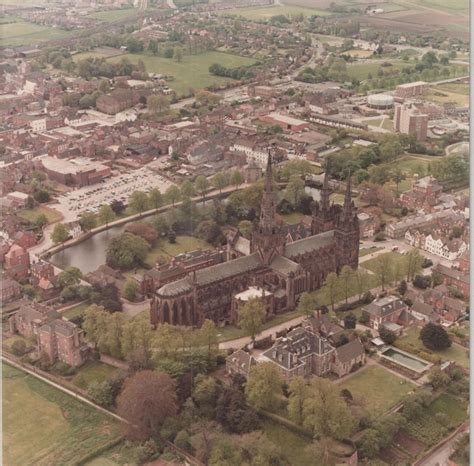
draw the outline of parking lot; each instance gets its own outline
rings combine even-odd
[[[58,200],[59,206],[53,206],[64,215],[65,220],[70,221],[78,218],[85,212],[97,213],[101,206],[105,204],[109,204],[115,200],[120,200],[126,205],[132,193],[136,191],[148,192],[157,187],[163,194],[173,183],[168,180],[159,174],[152,171],[144,167],[129,173],[115,176],[95,185],[79,188],[59,197]]]

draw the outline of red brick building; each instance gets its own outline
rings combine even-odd
[[[14,280],[6,278],[2,278],[0,281],[0,305],[4,306],[4,305],[14,301],[21,297],[21,289],[19,284]]]
[[[27,277],[29,273],[30,262],[29,253],[17,244],[14,244],[5,256],[4,264],[4,268],[7,272],[10,277],[15,279],[19,279]]]
[[[38,335],[38,341],[39,351],[47,354],[51,362],[60,361],[65,363],[72,367],[80,366],[85,361],[88,348],[84,340],[84,331],[71,322],[58,319],[54,320],[45,324],[39,328]]]

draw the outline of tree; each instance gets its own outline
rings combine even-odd
[[[345,300],[346,305],[348,304],[348,300],[350,292],[350,287],[354,274],[354,272],[350,266],[346,265],[342,267],[342,269],[339,276],[340,282],[341,282]]]
[[[156,209],[162,206],[163,204],[163,197],[159,189],[157,188],[153,188],[149,193],[149,202],[151,206]]]
[[[362,297],[369,289],[369,274],[367,270],[360,266],[354,273],[354,279],[359,301],[361,301]]]
[[[87,388],[88,395],[93,401],[101,406],[106,407],[111,407],[115,402],[113,391],[111,384],[107,381],[100,382],[94,381],[89,384]]]
[[[301,296],[298,303],[297,309],[301,312],[306,316],[308,317],[312,316],[313,313],[316,308],[317,304],[315,299],[310,293],[306,292],[304,292]]]
[[[160,114],[169,109],[170,105],[169,99],[163,94],[157,95],[150,95],[147,99],[147,105],[149,112],[155,114]]]
[[[130,377],[125,381],[123,389],[117,400],[117,413],[128,421],[126,434],[129,439],[136,440],[147,440],[150,436],[159,434],[160,429],[164,422],[168,417],[176,415],[177,411],[176,392],[176,383],[166,374],[149,370],[141,371]]]
[[[178,62],[181,62],[183,57],[182,47],[176,46],[173,51],[173,59]]]
[[[344,316],[344,328],[347,329],[355,329],[356,327],[357,322],[357,318],[355,314],[351,312]]]
[[[406,260],[406,280],[411,281],[415,276],[422,268],[423,261],[424,259],[420,252],[418,248],[414,248],[409,251],[406,255],[405,262]]]
[[[125,282],[124,289],[124,295],[126,299],[130,301],[134,301],[139,291],[139,284],[135,281],[137,280],[129,279]]]
[[[408,286],[407,288],[407,283],[405,280],[401,280],[398,287],[398,293],[403,296],[407,292]]]
[[[166,202],[171,203],[174,208],[176,202],[181,198],[181,194],[179,189],[176,185],[172,185],[166,190],[165,195]]]
[[[379,335],[382,340],[387,344],[393,344],[397,338],[396,334],[392,331],[383,326],[382,325],[379,329]]]
[[[190,180],[186,180],[181,184],[180,189],[181,196],[185,198],[190,198],[194,196],[195,192],[194,187]]]
[[[253,343],[255,341],[255,337],[261,331],[266,315],[263,303],[260,298],[250,298],[238,311],[238,321],[239,325],[251,338]]]
[[[35,227],[40,228],[41,228],[48,224],[48,220],[45,214],[44,213],[40,213],[36,218],[34,222]]]
[[[70,286],[79,284],[82,278],[82,273],[80,269],[76,267],[70,266],[63,271],[58,274],[58,282],[62,288],[63,287]]]
[[[222,193],[222,189],[226,187],[228,183],[228,178],[225,173],[221,172],[217,172],[212,179],[212,183],[215,188],[219,190],[219,193]]]
[[[296,376],[291,379],[288,390],[289,392],[289,396],[287,408],[289,417],[292,421],[299,425],[303,424],[303,409],[305,400],[308,395],[308,391],[309,387],[306,380],[300,376]]]
[[[100,222],[101,223],[106,225],[107,226],[115,218],[115,214],[110,205],[104,205],[102,206],[101,206],[98,212],[98,218]]]
[[[19,340],[16,340],[12,343],[10,348],[12,353],[16,356],[20,357],[24,355],[25,354],[27,350],[27,346],[25,341],[21,339],[17,339]]]
[[[231,174],[230,179],[229,181],[230,185],[234,186],[237,188],[243,183],[244,179],[240,171],[238,170],[234,170]]]
[[[208,189],[209,189],[209,185],[208,181],[206,177],[202,175],[201,175],[196,178],[195,183],[195,189],[202,197],[203,204],[204,202],[205,195]]]
[[[44,203],[49,202],[50,198],[50,196],[49,192],[43,189],[40,189],[35,192],[34,191],[33,198],[39,203]]]
[[[211,361],[212,358],[218,350],[218,344],[217,329],[215,323],[211,320],[205,318],[204,322],[198,331],[198,339],[203,345],[207,347],[207,353],[208,361]]]
[[[326,292],[330,302],[333,313],[334,311],[334,307],[335,303],[338,298],[339,294],[339,278],[335,272],[330,272],[326,278],[325,284],[324,284]]]
[[[335,390],[332,382],[326,379],[316,377],[311,379],[310,385],[309,396],[304,400],[303,415],[303,425],[307,428],[311,429],[314,434],[320,436],[333,438],[339,440],[347,437],[352,433],[355,423],[351,412],[344,399],[337,390]]]
[[[247,383],[245,387],[245,393],[247,401],[250,405],[256,409],[267,409],[274,408],[280,401],[283,394],[282,385],[282,381],[280,373],[276,365],[270,362],[264,362],[254,366],[250,370]]]
[[[297,207],[301,199],[301,198],[305,196],[305,186],[303,181],[300,176],[296,175],[292,175],[288,183],[284,193],[284,198],[290,202],[294,208]]]
[[[385,286],[390,282],[392,274],[392,259],[390,254],[381,254],[374,259],[374,271],[379,281],[383,291],[385,291]]]
[[[64,243],[68,238],[69,238],[70,234],[68,230],[63,224],[59,223],[57,224],[56,224],[51,235],[51,238],[54,244]]]
[[[441,388],[445,387],[449,384],[451,379],[450,379],[449,375],[442,370],[438,367],[434,367],[428,376],[429,381],[435,390]]]
[[[96,217],[93,213],[89,212],[84,212],[81,216],[79,222],[82,229],[82,230],[86,232],[92,230],[96,225]]]
[[[129,207],[132,212],[140,214],[149,208],[149,200],[147,196],[144,192],[138,191],[132,192],[129,202]]]
[[[392,180],[396,183],[396,194],[398,197],[399,191],[399,186],[402,181],[406,179],[406,177],[400,167],[396,167],[398,168],[395,168],[391,175]]]
[[[136,318],[123,323],[120,341],[122,354],[123,354],[129,363],[132,369],[139,370],[150,368],[153,343],[155,333],[151,327],[147,319],[140,318]]]
[[[111,202],[110,206],[114,214],[119,215],[124,211],[126,207],[122,201],[116,199]]]
[[[428,323],[422,328],[420,333],[420,337],[425,347],[431,350],[441,350],[446,349],[450,347],[452,343],[446,330],[442,326],[431,323]]]
[[[107,264],[113,268],[130,269],[143,263],[150,248],[149,244],[143,239],[131,233],[126,232],[112,238],[107,249],[106,258]]]
[[[151,247],[155,243],[158,238],[158,234],[155,228],[150,224],[146,222],[135,222],[127,225],[125,231],[133,234],[140,237],[146,241]]]
[[[250,239],[252,231],[253,231],[253,223],[247,220],[243,220],[238,223],[238,229],[239,231],[245,238]]]

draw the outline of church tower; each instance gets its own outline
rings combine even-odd
[[[312,214],[311,231],[312,235],[314,235],[329,231],[334,229],[334,210],[330,204],[330,192],[328,180],[328,170],[326,170],[324,177],[323,186],[321,192],[321,197],[319,202],[315,203]]]
[[[276,215],[277,200],[273,188],[272,156],[269,150],[265,178],[264,190],[262,196],[260,216],[258,226],[253,230],[251,241],[251,253],[258,252],[263,263],[267,265],[272,261],[275,256],[283,254],[285,245],[285,236],[280,224],[277,220]]]
[[[337,219],[335,231],[337,270],[340,271],[344,265],[349,265],[353,268],[358,268],[359,246],[360,237],[359,224],[357,210],[351,198],[351,178],[349,174],[347,183],[343,207]]]

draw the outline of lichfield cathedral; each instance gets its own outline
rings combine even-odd
[[[205,319],[210,319],[219,324],[235,323],[238,317],[235,302],[253,295],[261,296],[265,303],[267,318],[279,313],[294,309],[302,292],[317,290],[323,285],[327,275],[332,272],[339,272],[345,264],[357,269],[359,252],[359,228],[357,211],[351,198],[350,180],[347,186],[343,206],[330,204],[327,175],[324,180],[320,201],[315,203],[312,214],[311,235],[299,240],[289,242],[276,212],[277,198],[273,189],[272,160],[269,155],[265,176],[260,218],[249,240],[237,233],[230,238],[227,247],[228,261],[197,270],[178,280],[165,284],[155,291],[151,305],[151,322],[155,325],[166,322],[171,324],[200,326]]]

